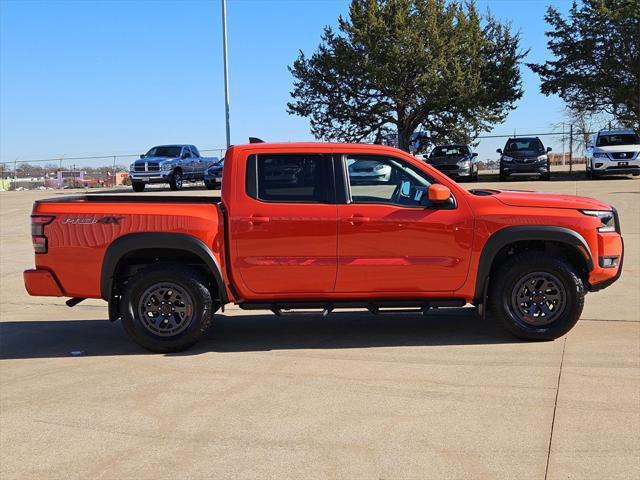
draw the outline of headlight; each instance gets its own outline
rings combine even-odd
[[[546,161],[548,160],[548,156],[546,155],[542,155],[537,157],[537,161]]]
[[[513,161],[513,158],[505,155],[504,154],[501,158],[502,161],[509,162]]]
[[[457,162],[457,164],[458,166],[463,169],[469,169],[471,164],[470,160],[468,159],[464,159]]]
[[[133,164],[130,164],[129,169],[131,171],[133,171],[135,168],[135,163],[131,163]]]
[[[615,221],[615,217],[612,211],[585,210],[582,210],[582,213],[586,215],[598,217],[603,225],[597,228],[598,232],[604,233],[609,232],[613,232],[616,230]]]
[[[160,168],[164,171],[170,170],[172,169],[172,165],[168,163],[166,164],[162,164]]]
[[[608,158],[608,157],[607,153],[603,152],[597,152],[593,154],[593,158]]]

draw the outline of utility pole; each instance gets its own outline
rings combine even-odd
[[[569,159],[570,173],[572,173],[573,161],[573,126],[571,123],[570,127],[569,148]]]
[[[225,115],[226,137],[226,145],[228,149],[231,145],[230,138],[230,125],[229,102],[228,70],[227,40],[226,17],[226,0],[221,0],[222,12],[222,22],[223,44],[224,81],[225,101]]]
[[[562,126],[562,165],[565,165],[565,124],[563,121]]]

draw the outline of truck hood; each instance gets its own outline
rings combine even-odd
[[[494,197],[504,204],[511,206],[522,207],[556,208],[569,209],[600,210],[611,210],[612,207],[608,204],[591,198],[571,195],[553,194],[540,192],[528,191],[505,190],[495,192]]]
[[[602,146],[594,147],[594,152],[635,152],[640,151],[640,145],[636,144],[637,145],[624,145]]]

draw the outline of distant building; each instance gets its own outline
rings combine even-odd
[[[563,153],[565,154],[552,152],[548,154],[551,165],[569,165],[570,157],[569,152]],[[581,156],[575,156],[574,154],[572,162],[574,164],[586,164],[586,158]]]
[[[59,170],[46,180],[48,186],[55,188],[61,188],[65,185],[72,186],[81,186],[84,182],[84,172],[80,170],[69,171]]]

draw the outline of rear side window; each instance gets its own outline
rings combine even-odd
[[[331,156],[319,154],[262,154],[252,156],[248,159],[247,168],[247,194],[256,199],[267,202],[325,203],[333,202],[332,167]]]

